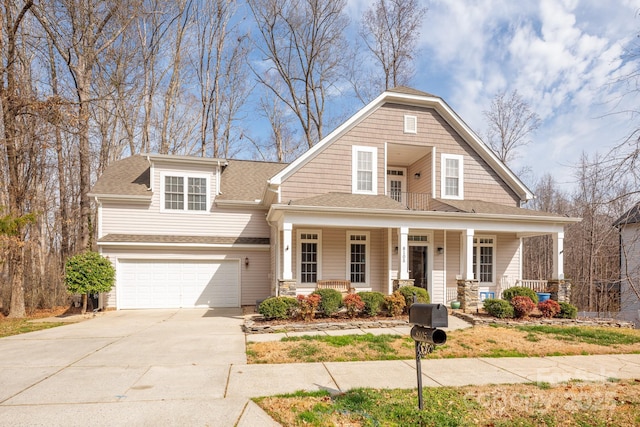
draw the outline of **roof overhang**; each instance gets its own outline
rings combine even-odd
[[[186,156],[163,154],[159,154],[150,153],[146,154],[140,154],[145,157],[151,162],[163,162],[178,163],[199,164],[221,166],[225,166],[229,163],[225,159],[190,156]]]
[[[112,194],[89,193],[88,196],[96,199],[102,201],[122,201],[132,203],[147,203],[151,202],[153,194],[150,190],[148,195],[134,195]]]
[[[435,109],[452,128],[456,130],[465,141],[470,144],[483,160],[488,163],[519,197],[521,201],[526,201],[534,198],[534,194],[504,163],[500,161],[490,148],[486,146],[478,136],[446,103],[442,98],[434,96],[420,95],[386,91],[368,104],[302,155],[270,180],[268,184],[277,186],[303,166],[332,142],[347,132],[386,103],[397,103],[405,105],[429,108]]]
[[[281,224],[285,222],[303,226],[352,227],[395,228],[405,227],[414,228],[424,228],[446,230],[461,230],[465,229],[490,230],[512,232],[524,237],[553,232],[562,232],[565,225],[580,222],[580,218],[558,216],[514,215],[482,213],[427,211],[377,209],[306,206],[277,204],[271,206],[266,219],[271,223]]]

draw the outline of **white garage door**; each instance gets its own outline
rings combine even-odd
[[[119,308],[173,308],[206,307],[238,307],[240,302],[239,269],[239,261],[182,261],[128,260],[119,262],[116,289]]]

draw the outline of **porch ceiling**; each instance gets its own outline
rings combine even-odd
[[[399,166],[408,166],[415,162],[418,159],[424,156],[431,151],[431,147],[421,145],[421,146],[402,144],[397,144],[389,143],[387,146],[387,161],[388,165]]]

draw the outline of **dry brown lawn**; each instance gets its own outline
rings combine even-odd
[[[547,334],[527,332],[510,327],[475,326],[471,328],[449,332],[446,344],[437,348],[428,358],[467,358],[472,357],[535,356],[598,354],[619,354],[640,352],[640,344],[625,344],[603,345],[586,343],[582,341],[572,341]],[[308,341],[248,343],[248,363],[289,363],[360,360],[378,360],[382,358],[411,359],[415,357],[414,343],[407,335],[387,344],[394,350],[383,354],[392,355],[382,357],[376,347],[360,343],[355,345],[337,346],[318,341]],[[640,330],[620,329],[612,329],[612,331],[624,332],[640,339]]]

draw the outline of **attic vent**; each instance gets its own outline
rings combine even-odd
[[[413,133],[413,134],[417,133],[417,116],[405,115],[404,118],[404,133]]]

